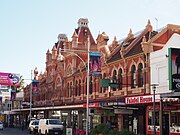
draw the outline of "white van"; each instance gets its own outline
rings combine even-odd
[[[52,134],[55,135],[62,135],[63,133],[63,127],[64,129],[62,122],[58,119],[40,119],[39,122],[38,133],[39,135],[43,134],[48,135]]]

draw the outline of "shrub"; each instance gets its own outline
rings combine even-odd
[[[125,129],[122,131],[118,131],[113,129],[109,130],[106,124],[100,124],[98,125],[94,128],[91,130],[90,135],[96,135],[100,134],[105,135],[135,135],[133,132],[129,131],[126,129]]]
[[[121,131],[119,135],[136,135],[134,133],[126,129],[122,130],[124,131]]]
[[[104,135],[107,135],[108,133],[109,132],[106,124],[100,124],[96,126],[96,127],[91,130],[90,135],[93,135],[100,134],[100,133]]]

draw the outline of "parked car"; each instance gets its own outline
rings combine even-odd
[[[3,128],[3,124],[0,120],[0,130],[3,130],[4,126]]]
[[[32,132],[34,134],[38,133],[39,120],[31,120],[29,124],[29,127],[28,127],[30,135]]]
[[[58,135],[62,135],[63,133],[64,126],[63,125],[61,121],[62,120],[56,119],[40,119],[39,122],[39,126],[38,131],[39,135],[43,134],[47,135],[51,134]]]

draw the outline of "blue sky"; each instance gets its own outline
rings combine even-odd
[[[109,45],[116,35],[118,41],[128,34],[130,27],[134,33],[135,33],[145,28],[145,27],[149,18],[154,29],[163,27],[169,24],[175,24],[180,25],[180,1],[178,0],[0,0],[0,72],[6,72],[17,73],[23,76],[24,79],[31,79],[31,70],[37,67],[40,73],[45,71],[46,53],[48,49],[52,50],[52,47],[57,40],[58,33],[66,33],[70,41],[74,30],[77,26],[78,19],[82,17],[88,18],[90,30],[96,40],[98,33],[106,32],[110,39]],[[155,18],[159,19],[157,22]]]

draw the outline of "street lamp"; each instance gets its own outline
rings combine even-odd
[[[32,78],[33,70],[31,70],[31,79],[30,92],[30,107],[29,120],[31,120],[32,114]]]
[[[159,85],[157,84],[153,84],[151,85],[153,89],[153,127],[154,125],[153,135],[156,135],[156,131],[155,118],[155,95],[156,87]]]
[[[61,49],[60,47],[60,53],[61,51],[66,52],[72,54],[76,56],[82,61],[84,65],[87,70],[87,75],[86,73],[87,79],[87,83],[86,81],[87,85],[87,89],[86,102],[86,135],[88,135],[89,123],[89,65],[90,55],[89,57],[90,49],[90,39],[88,35],[87,44],[88,49],[87,51],[81,50],[75,50]],[[86,52],[88,53],[87,66],[84,60],[76,53],[74,52]],[[61,54],[58,56],[58,60],[62,60],[63,58],[63,56]]]
[[[34,70],[34,81],[32,78],[33,74],[33,70],[31,70],[31,79],[30,92],[30,107],[29,120],[31,120],[32,116],[32,95],[33,83],[37,83],[38,82],[37,79],[38,81],[37,76],[38,73],[37,66]]]

